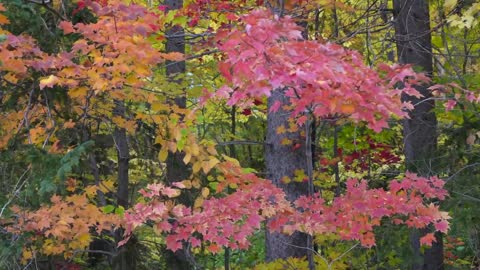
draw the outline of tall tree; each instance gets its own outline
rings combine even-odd
[[[186,179],[189,175],[189,170],[187,165],[183,161],[184,154],[178,151],[174,153],[170,153],[167,160],[166,177],[168,182],[171,183]],[[167,39],[166,44],[166,53],[178,52],[184,54],[185,52],[185,42],[184,29],[178,25],[172,25],[166,32]],[[176,270],[191,269],[191,267],[187,259],[185,250],[180,250],[175,252],[167,251],[166,260],[168,269]],[[171,82],[181,84],[182,80],[178,77],[185,73],[186,69],[185,61],[167,61],[166,74]],[[183,0],[166,0],[165,3],[167,10],[177,10],[183,8]],[[172,102],[180,108],[186,108],[186,97],[185,93],[181,93],[180,95],[176,96]],[[182,200],[185,200],[185,196],[183,196]],[[188,205],[188,203],[184,201],[184,203]]]
[[[294,202],[298,197],[308,194],[308,185],[303,182],[301,183],[293,181],[287,184],[282,182],[283,177],[293,178],[296,170],[302,170],[307,171],[307,165],[305,152],[303,147],[293,150],[291,145],[282,145],[282,140],[287,139],[305,145],[305,136],[302,136],[301,131],[290,132],[278,135],[277,130],[283,126],[288,126],[288,122],[290,113],[280,109],[276,112],[270,112],[267,117],[267,126],[266,141],[265,158],[267,173],[267,178],[284,190],[288,200]],[[296,232],[291,235],[287,235],[279,233],[272,233],[267,230],[266,235],[266,257],[267,261],[272,261],[280,258],[295,257],[302,257],[307,255],[307,250],[308,238],[306,234]],[[275,102],[279,101],[283,104],[288,104],[288,99],[285,95],[282,89],[276,89],[268,99],[268,108],[270,109]]]
[[[118,159],[117,178],[117,204],[127,210],[129,206],[129,194],[128,190],[129,180],[129,159],[130,161],[129,148],[126,128],[116,127],[113,133],[114,145],[115,145]],[[131,239],[129,244],[119,248],[117,256],[113,259],[113,270],[119,270],[136,269],[136,256],[131,252],[134,251],[130,248],[135,239]],[[115,104],[114,115],[117,115],[121,117],[125,117],[126,111],[125,104],[121,101],[115,100]],[[117,243],[123,239],[123,229],[118,229],[115,233],[115,237]]]
[[[282,182],[283,177],[293,178],[296,170],[308,171],[307,163],[312,161],[307,159],[305,147],[311,147],[306,144],[306,137],[311,135],[302,133],[300,129],[282,134],[277,133],[278,128],[289,126],[290,113],[280,108],[277,112],[272,112],[271,108],[278,102],[283,105],[289,105],[289,99],[285,94],[285,89],[278,88],[272,91],[272,95],[268,98],[267,109],[268,107],[265,157],[265,161],[267,174],[267,179],[271,180],[274,184],[283,189],[288,200],[292,202],[299,198],[300,196],[309,194],[309,188],[308,183],[302,182],[291,182],[287,184]],[[309,249],[311,240],[307,234],[296,232],[291,235],[270,232],[266,230],[266,261],[272,261],[281,258],[309,256]],[[286,139],[295,142],[302,146],[295,149],[290,145],[281,144]],[[277,13],[283,14],[285,6],[283,1],[278,1]],[[307,37],[305,31],[302,36]]]
[[[411,64],[419,68],[429,76],[433,74],[432,58],[431,35],[428,0],[394,0],[395,30],[395,36],[396,40],[398,61],[402,64]],[[412,96],[403,96],[403,101],[409,101],[416,106],[410,113],[410,119],[405,119],[403,123],[404,145],[404,149],[406,160],[406,166],[408,170],[414,171],[423,176],[429,176],[435,173],[432,167],[432,159],[436,150],[437,140],[437,120],[435,114],[432,110],[435,105],[434,100],[430,99],[431,94],[426,85],[417,85],[416,88],[423,96],[422,98],[416,98]],[[422,269],[426,270],[443,269],[443,248],[442,239],[440,234],[436,234],[436,243],[422,255],[420,253],[420,244],[419,240],[420,234],[425,232],[414,232],[412,235],[412,246],[416,257],[421,257],[421,263],[415,262],[412,269]]]

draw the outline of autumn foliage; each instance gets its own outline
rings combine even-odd
[[[0,42],[1,70],[4,84],[13,86],[30,82],[34,87],[19,100],[12,111],[2,112],[2,124],[0,128],[0,148],[6,148],[12,139],[35,145],[56,153],[69,150],[61,147],[57,131],[77,128],[81,130],[102,123],[102,131],[121,128],[133,135],[143,122],[154,127],[155,143],[159,146],[158,162],[166,162],[169,153],[183,152],[183,163],[190,165],[192,177],[170,185],[155,178],[139,192],[140,198],[124,215],[102,210],[95,198],[96,188],[91,187],[78,194],[54,195],[37,209],[29,210],[14,205],[7,230],[12,234],[28,234],[23,256],[24,263],[36,254],[59,255],[70,258],[85,250],[94,238],[106,232],[112,232],[121,227],[125,229],[125,239],[118,244],[124,245],[138,228],[149,224],[159,236],[164,237],[167,248],[176,251],[188,243],[191,248],[206,246],[211,253],[218,253],[222,248],[247,249],[250,245],[249,238],[265,224],[271,230],[289,234],[298,231],[311,235],[334,234],[345,240],[359,241],[364,248],[376,245],[374,229],[387,222],[419,229],[431,227],[444,234],[448,229],[448,214],[439,210],[437,201],[446,199],[447,193],[443,188],[444,182],[436,177],[424,178],[411,173],[390,181],[387,189],[370,189],[366,180],[348,179],[345,193],[329,201],[318,193],[300,198],[293,202],[288,201],[283,190],[252,172],[244,170],[236,160],[218,153],[213,142],[197,138],[194,129],[200,107],[182,109],[170,104],[165,96],[159,97],[153,78],[159,67],[170,61],[182,61],[187,57],[178,53],[163,53],[152,41],[161,40],[169,15],[162,10],[151,11],[142,6],[111,1],[109,5],[95,1],[81,1],[81,7],[89,10],[97,18],[91,23],[63,21],[58,25],[65,35],[76,38],[62,52],[48,54],[39,49],[33,39],[25,35],[16,36],[0,29],[6,39]],[[406,66],[382,64],[375,68],[366,65],[360,53],[332,43],[304,40],[301,29],[290,16],[280,17],[265,9],[256,9],[241,16],[229,13],[230,18],[240,18],[237,26],[223,24],[210,42],[216,44],[221,56],[218,68],[226,83],[212,91],[206,90],[200,100],[203,104],[226,100],[227,104],[247,109],[270,95],[274,89],[281,89],[289,99],[287,104],[275,103],[271,112],[283,107],[300,127],[311,117],[319,119],[334,116],[357,123],[365,123],[377,133],[387,127],[390,117],[406,117],[413,104],[403,104],[399,97],[403,94],[421,96],[411,85],[428,82],[428,78]],[[33,102],[34,98],[51,89],[66,92],[69,99],[69,118],[53,118],[50,107],[60,109],[61,103]],[[181,194],[193,191],[195,199],[192,205],[181,204],[178,199]],[[112,113],[118,101],[129,103],[125,115]],[[202,5],[196,1],[185,12],[192,15]],[[434,239],[431,233],[421,239],[422,244],[430,245]],[[208,176],[215,186],[202,184],[199,178]],[[0,25],[9,22],[0,14]],[[232,8],[221,1],[225,10]],[[198,21],[204,15],[197,13]]]

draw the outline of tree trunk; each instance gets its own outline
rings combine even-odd
[[[281,108],[276,112],[271,112],[270,109],[277,100],[283,105],[289,105],[289,98],[285,96],[284,89],[276,89],[268,99],[267,106],[267,122],[266,143],[265,150],[266,178],[270,180],[284,191],[288,200],[292,202],[303,195],[312,195],[313,191],[313,183],[309,183],[311,179],[306,179],[302,182],[291,181],[290,183],[286,184],[281,181],[284,176],[293,179],[295,175],[295,170],[303,170],[307,176],[310,167],[306,165],[312,162],[312,156],[307,157],[306,144],[307,140],[306,136],[312,136],[312,134],[306,134],[301,132],[301,128],[294,132],[288,132],[281,134],[277,134],[277,128],[283,126],[288,130],[290,113]],[[291,235],[271,232],[266,229],[266,261],[272,261],[278,259],[284,259],[290,257],[306,257],[309,263],[309,269],[315,269],[313,258],[313,242],[312,237],[304,233],[296,232]],[[280,16],[284,14],[285,1],[278,1],[278,7],[273,7],[273,11]],[[307,26],[307,21],[299,20],[298,24],[303,28],[302,36],[305,40],[308,39]],[[289,145],[282,145],[282,139],[288,139],[294,143]],[[304,16],[303,12],[302,14],[296,14],[299,18]],[[293,148],[293,145],[297,145],[301,146]]]
[[[432,57],[430,23],[428,0],[394,0],[395,33],[398,61],[402,64],[411,64],[419,68],[429,76],[432,76],[433,69],[432,64]],[[435,171],[432,167],[432,159],[435,153],[437,138],[436,132],[437,122],[435,114],[432,110],[435,105],[434,100],[423,101],[430,98],[431,94],[426,85],[419,85],[415,87],[424,97],[420,99],[409,96],[404,96],[403,101],[410,101],[416,106],[410,113],[410,119],[405,119],[403,124],[404,144],[404,152],[406,160],[406,166],[407,170],[415,172],[423,176],[431,176]],[[429,230],[423,230],[419,232],[412,233],[411,240],[414,253],[421,261],[413,263],[413,269],[431,270],[436,269],[443,269],[443,247],[441,235],[437,234],[437,240],[431,249],[426,250],[422,257],[420,250],[419,237]]]
[[[128,192],[129,178],[128,174],[129,168],[129,147],[125,128],[115,127],[113,136],[114,138],[114,146],[116,147],[118,160],[117,174],[117,205],[125,208],[123,209],[128,209],[129,203]],[[118,253],[113,260],[113,264],[112,268],[115,270],[132,270],[136,269],[136,257],[133,246],[134,238],[133,238],[126,244],[118,249]],[[115,100],[115,106],[113,114],[118,116],[125,117],[126,110],[123,101]],[[123,239],[123,229],[119,229],[114,232],[116,243],[117,243]]]
[[[188,166],[183,161],[184,154],[178,151],[175,153],[169,153],[166,163],[166,178],[169,183],[175,182],[187,179],[190,174]],[[166,53],[174,52],[185,53],[185,44],[184,29],[179,26],[174,26],[167,30]],[[188,260],[185,248],[174,252],[167,250],[165,254],[167,269],[178,270],[186,270],[193,269]],[[166,74],[170,81],[174,83],[181,83],[182,80],[174,77],[177,75],[185,73],[186,69],[185,61],[173,62],[167,60]],[[183,0],[165,0],[165,5],[167,6],[167,10],[175,10],[183,7]],[[186,108],[186,97],[185,93],[183,93],[176,97],[173,102],[180,108]],[[186,195],[182,195],[179,199],[181,204],[191,205]]]
[[[280,109],[276,113],[269,112],[267,118],[267,128],[265,158],[267,174],[267,178],[284,190],[289,201],[293,201],[302,195],[308,195],[308,182],[301,183],[293,181],[288,184],[284,184],[281,180],[285,175],[293,179],[295,170],[302,170],[307,171],[307,165],[305,153],[305,137],[299,131],[290,133],[277,134],[277,128],[283,125],[288,129],[288,121],[290,113]],[[266,230],[266,261],[272,261],[280,258],[295,257],[302,257],[307,256],[308,238],[306,234],[297,232],[290,236],[278,233],[272,233]],[[268,99],[268,112],[276,100],[284,104],[288,104],[288,99],[281,89],[276,89]],[[287,138],[295,143],[299,143],[302,146],[294,150],[292,145],[282,145],[282,139]]]

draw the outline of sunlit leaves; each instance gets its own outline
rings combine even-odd
[[[440,211],[437,206],[424,200],[436,198],[443,200],[447,194],[443,187],[444,182],[434,177],[428,179],[409,174],[401,181],[392,181],[389,190],[367,188],[366,181],[348,180],[346,193],[334,199],[332,203],[327,203],[317,194],[310,197],[301,197],[292,205],[286,200],[283,192],[268,181],[258,178],[252,174],[240,173],[239,168],[228,162],[223,162],[218,167],[225,177],[219,184],[217,191],[222,191],[221,186],[235,184],[238,188],[235,192],[220,198],[207,198],[208,194],[203,188],[201,203],[193,211],[181,205],[171,208],[168,203],[168,199],[162,190],[167,188],[162,185],[149,186],[149,191],[142,191],[144,195],[153,200],[145,204],[140,202],[127,216],[128,233],[132,232],[134,228],[149,220],[163,225],[171,216],[175,217],[175,226],[157,232],[167,235],[167,248],[174,250],[180,248],[179,244],[183,241],[201,241],[207,244],[212,252],[216,252],[217,245],[236,249],[249,247],[247,237],[260,228],[260,223],[270,217],[268,228],[290,234],[298,230],[312,235],[337,234],[342,240],[358,240],[365,248],[375,245],[374,227],[382,225],[383,218],[390,217],[394,224],[405,224],[410,227],[424,228],[432,223],[439,232],[447,232],[449,215]],[[198,237],[191,236],[194,232],[198,233]],[[429,244],[428,238],[421,243]]]
[[[256,10],[242,17],[245,24],[237,29],[220,32],[217,36],[219,48],[226,56],[226,60],[220,64],[220,70],[233,87],[223,87],[218,90],[216,97],[228,99],[228,105],[250,106],[253,98],[265,96],[269,96],[273,89],[281,88],[289,99],[289,104],[275,103],[270,110],[275,111],[281,106],[290,105],[292,116],[305,120],[301,115],[307,111],[319,118],[334,115],[346,117],[354,121],[366,121],[373,130],[378,131],[387,126],[387,119],[392,115],[405,116],[400,100],[401,91],[394,89],[397,83],[402,82],[404,86],[403,93],[417,95],[419,93],[410,86],[417,81],[429,81],[425,76],[418,75],[408,66],[396,66],[390,67],[383,65],[380,73],[365,65],[362,56],[358,53],[334,44],[314,41],[302,40],[300,27],[289,17],[279,18],[264,10]]]
[[[35,211],[27,211],[16,208],[13,209],[18,217],[16,224],[8,228],[9,232],[18,233],[32,232],[36,235],[43,236],[44,240],[40,240],[41,246],[35,249],[44,255],[73,254],[72,251],[80,251],[86,249],[90,243],[91,239],[91,229],[99,234],[104,230],[110,231],[120,225],[120,220],[119,215],[106,213],[110,211],[103,211],[94,204],[90,202],[86,193],[79,195],[73,195],[69,196],[64,199],[56,195],[52,196],[50,205],[44,205],[39,209]]]

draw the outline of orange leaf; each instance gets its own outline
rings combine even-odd
[[[172,53],[161,54],[164,59],[172,61],[181,61],[185,60],[184,54],[177,52],[170,52]]]
[[[2,25],[10,23],[9,19],[5,16],[1,14],[0,15],[0,25]]]

